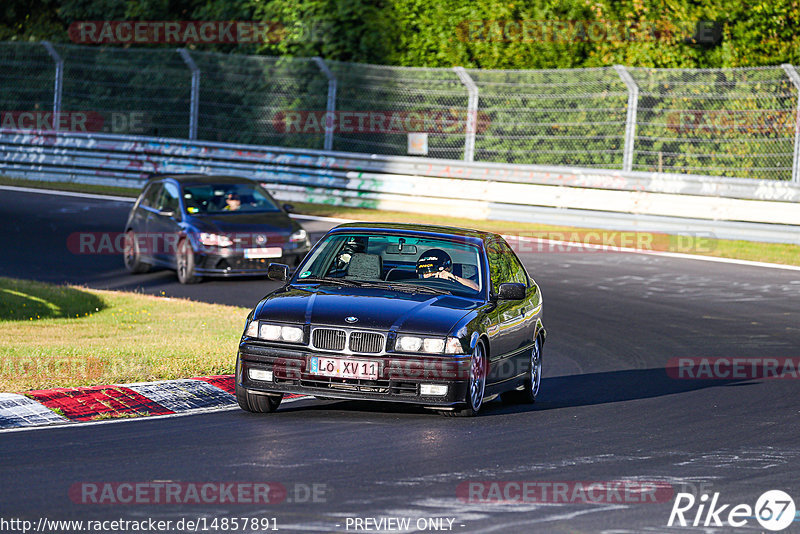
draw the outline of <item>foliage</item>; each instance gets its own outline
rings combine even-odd
[[[259,45],[196,45],[209,50],[255,52],[271,55],[318,56],[333,60],[412,66],[456,66],[507,69],[586,67],[620,64],[651,67],[730,67],[800,62],[800,34],[795,30],[800,24],[800,3],[796,0],[729,0],[708,4],[684,0],[445,0],[434,2],[423,0],[150,0],[120,2],[111,0],[5,0],[0,10],[0,40],[37,40],[68,41],[67,29],[72,22],[90,20],[249,20],[280,23],[278,37]],[[574,33],[574,22],[626,28],[624,37]],[[503,21],[530,21],[537,30],[529,40],[503,34]],[[702,35],[710,26],[697,24],[701,21],[718,21],[719,39],[704,43]],[[572,28],[547,32],[563,22]]]

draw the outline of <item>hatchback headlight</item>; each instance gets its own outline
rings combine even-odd
[[[303,229],[299,229],[290,236],[289,240],[294,243],[297,242],[303,242],[307,240],[308,236],[307,231]]]
[[[205,246],[211,246],[228,247],[232,245],[233,243],[232,239],[227,235],[210,233],[199,233],[199,241]]]

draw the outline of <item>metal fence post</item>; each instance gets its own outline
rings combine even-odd
[[[53,109],[53,119],[52,123],[55,130],[59,129],[62,96],[63,80],[63,60],[51,43],[47,41],[41,42],[55,63],[55,77],[54,86]]]
[[[186,65],[188,66],[191,72],[190,114],[189,121],[189,140],[196,140],[197,136],[199,107],[199,99],[200,71],[187,50],[181,47],[178,51]]]
[[[336,96],[337,90],[337,79],[321,57],[312,57],[313,60],[328,80],[328,88],[326,108],[325,136],[324,139],[324,150],[332,150],[333,146],[333,139],[335,123]]]
[[[798,92],[795,121],[795,129],[792,170],[792,182],[796,183],[800,182],[800,76],[794,66],[790,64],[781,64],[782,67],[788,76]]]
[[[639,89],[635,81],[625,67],[621,65],[615,65],[614,68],[628,89],[628,98],[625,134],[623,156],[623,171],[631,171],[632,169],[637,115]]]
[[[475,144],[477,125],[477,116],[479,101],[479,89],[472,79],[463,67],[457,66],[453,68],[462,83],[467,89],[468,93],[467,116],[464,155],[464,160],[468,162],[474,161]]]

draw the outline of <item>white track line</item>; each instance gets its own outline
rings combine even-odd
[[[73,197],[117,201],[131,203],[135,202],[136,198],[108,195],[86,193],[45,189],[30,188],[4,185],[0,185],[0,190],[7,190],[20,192],[44,194]]]
[[[800,266],[786,265],[754,261],[689,254],[661,251],[655,251],[603,245],[578,243],[527,237],[503,235],[505,239],[520,240],[551,244],[557,246],[565,246],[592,249],[601,249],[609,251],[665,257],[670,258],[730,264],[752,267],[768,268],[793,271],[800,271]],[[83,193],[0,185],[0,190],[4,190],[75,197],[128,202],[133,203],[136,199],[129,197],[122,197],[107,195]],[[314,221],[344,223],[359,221],[351,219],[306,215],[291,214],[292,218],[304,219]]]
[[[600,250],[608,252],[619,252],[666,257],[671,258],[742,265],[746,266],[770,268],[796,271],[800,271],[800,266],[787,265],[719,257],[708,256],[662,251],[648,250],[589,243],[572,242],[522,236],[506,235],[502,235],[505,239],[511,242],[515,241],[520,241],[540,243],[546,243],[550,246],[555,246],[565,248],[582,248],[592,250]]]

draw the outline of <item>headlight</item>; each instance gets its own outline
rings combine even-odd
[[[448,337],[446,342],[445,353],[450,354],[463,354],[464,352],[462,345],[459,339],[455,337]]]
[[[396,340],[395,349],[402,352],[421,352],[435,354],[440,354],[444,351],[446,344],[445,338],[433,338],[404,335],[400,335]]]
[[[285,326],[273,324],[261,324],[259,331],[259,337],[266,340],[273,341],[283,341],[291,343],[299,343],[303,341],[303,328],[292,326]]]
[[[423,340],[423,352],[434,353],[440,353],[444,350],[445,344],[445,340],[440,338],[427,338]]]
[[[305,241],[308,237],[307,231],[303,229],[300,229],[293,233],[290,237],[290,242],[301,242]]]
[[[212,246],[227,247],[232,245],[233,243],[232,239],[227,235],[208,233],[200,233],[199,238],[200,242],[205,246]]]
[[[252,337],[258,337],[258,321],[250,321],[246,328],[245,332],[245,336]]]
[[[418,337],[410,336],[399,336],[397,339],[396,348],[401,351],[408,352],[417,352],[421,348],[422,342],[422,338]]]

